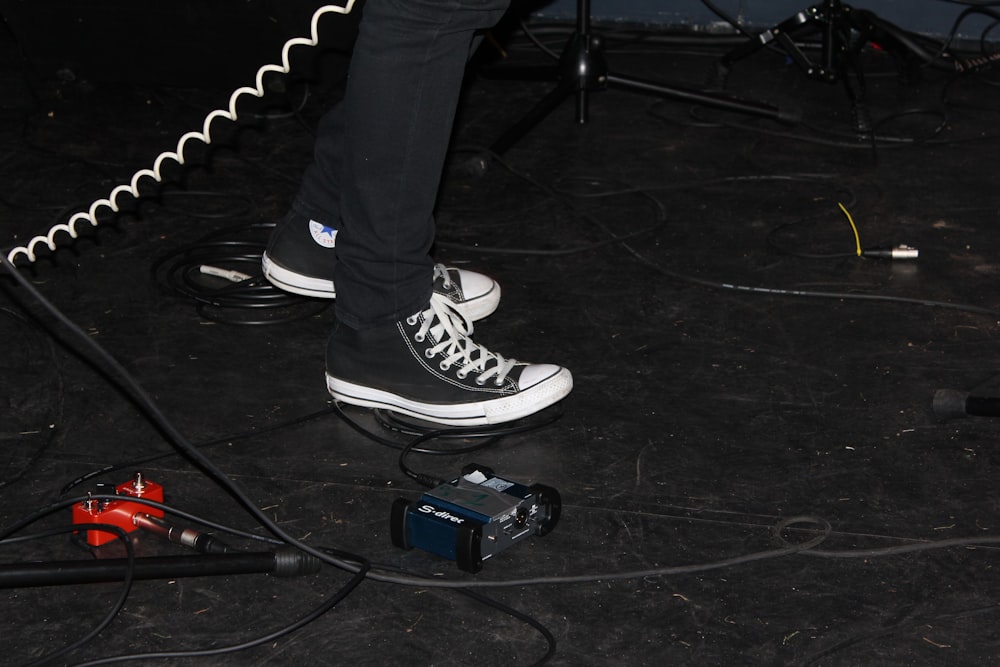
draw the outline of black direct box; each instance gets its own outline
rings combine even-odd
[[[391,535],[393,544],[402,548],[418,548],[455,561],[460,569],[474,573],[480,571],[484,561],[520,541],[534,535],[545,535],[553,529],[560,516],[561,500],[558,492],[550,487],[538,484],[528,486],[499,477],[489,468],[471,463],[463,469],[461,477],[425,492],[416,503],[402,497],[394,502],[391,514]]]

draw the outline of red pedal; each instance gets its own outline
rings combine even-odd
[[[133,479],[116,487],[116,493],[122,500],[98,499],[89,499],[76,504],[72,507],[73,525],[99,523],[113,525],[129,533],[138,530],[133,518],[136,513],[143,513],[162,518],[165,512],[157,508],[128,500],[129,497],[164,503],[163,489],[161,485],[146,480],[142,473],[137,473]],[[118,539],[118,534],[100,530],[85,530],[87,544],[96,547]]]

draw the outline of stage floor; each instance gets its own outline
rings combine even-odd
[[[392,546],[389,520],[393,501],[424,492],[397,467],[398,449],[416,437],[362,409],[344,408],[360,431],[332,409],[323,381],[325,338],[335,318],[329,303],[280,297],[267,287],[229,295],[226,281],[196,276],[200,263],[257,273],[260,244],[289,203],[310,153],[315,123],[339,95],[339,81],[288,77],[260,100],[242,100],[239,122],[215,121],[211,149],[192,143],[186,165],[165,164],[163,185],[144,178],[140,201],[124,195],[119,215],[103,209],[75,242],[57,233],[60,249],[17,264],[39,292],[120,362],[174,429],[212,461],[256,508],[298,541],[370,560],[370,577],[336,602],[353,574],[335,566],[292,578],[259,573],[160,577],[134,582],[120,610],[123,582],[7,587],[0,629],[7,664],[24,664],[69,647],[53,664],[76,664],[121,655],[182,652],[171,664],[530,665],[542,660],[561,665],[987,665],[1000,661],[998,431],[993,417],[937,414],[931,405],[938,390],[999,397],[1000,193],[993,164],[1000,138],[1000,90],[995,69],[963,76],[924,66],[902,74],[890,52],[866,50],[861,57],[868,102],[853,110],[844,86],[813,80],[780,53],[764,51],[738,63],[725,82],[727,93],[801,118],[791,123],[613,88],[591,94],[589,124],[576,124],[568,101],[480,173],[475,168],[487,147],[551,88],[547,82],[507,80],[483,68],[470,77],[439,202],[437,260],[493,274],[504,289],[499,311],[476,326],[475,339],[505,356],[564,364],[574,373],[575,391],[529,429],[486,442],[477,437],[432,440],[429,447],[477,451],[406,459],[417,470],[448,479],[474,461],[511,480],[549,485],[561,493],[561,518],[549,534],[522,540],[488,560],[475,576],[432,554]],[[3,545],[2,568],[38,561],[121,559],[121,543],[93,549],[71,537],[71,502],[141,474],[163,487],[174,524],[209,532],[241,551],[272,550],[272,537],[215,475],[188,459],[118,373],[6,275],[0,300],[3,369],[0,390],[0,527],[22,526]],[[0,145],[0,210],[4,248],[24,244],[129,180],[229,99],[229,90],[50,77],[5,58]],[[701,90],[725,48],[617,28],[607,34],[612,72]],[[193,556],[196,552],[143,532],[133,533],[136,557]],[[507,45],[515,62],[548,62],[523,36]],[[919,249],[918,259],[887,260],[870,253],[903,245]],[[567,35],[565,27],[538,27],[541,40],[557,51]],[[267,636],[304,618],[294,633]]]

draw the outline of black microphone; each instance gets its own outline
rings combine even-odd
[[[953,389],[940,389],[935,392],[933,400],[933,408],[936,416],[946,419],[950,419],[970,416],[982,416],[995,417],[1000,416],[1000,398],[993,397],[975,396]]]

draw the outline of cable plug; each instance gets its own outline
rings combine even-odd
[[[232,550],[226,543],[208,534],[187,528],[181,528],[167,522],[161,518],[142,513],[136,513],[132,518],[135,525],[168,541],[186,546],[206,554],[217,554],[228,553]]]
[[[874,258],[896,260],[902,260],[917,259],[919,256],[919,250],[904,244],[901,244],[891,248],[876,248],[864,250],[861,256]]]
[[[222,278],[234,283],[239,283],[249,280],[254,276],[238,271],[225,269],[209,265],[200,265],[199,270],[202,274],[214,276]]]

